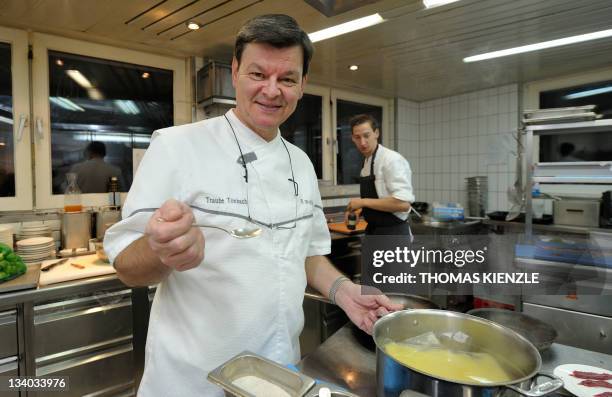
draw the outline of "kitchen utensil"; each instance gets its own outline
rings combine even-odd
[[[60,265],[68,261],[70,259],[68,258],[64,258],[50,264],[47,264],[43,267],[42,265],[39,271],[46,272],[50,270],[55,267],[55,266]]]
[[[248,227],[232,229],[231,230],[227,229],[217,226],[201,224],[195,223],[191,225],[195,227],[206,228],[211,228],[220,230],[226,233],[235,238],[240,239],[246,239],[256,237],[262,233],[262,229],[258,227]],[[165,222],[164,218],[157,218],[157,221],[161,222]]]
[[[224,389],[227,396],[252,397],[253,395],[234,383],[239,379],[247,376],[251,376],[281,388],[291,396],[302,396],[315,385],[314,379],[293,371],[265,358],[250,352],[244,351],[210,372],[207,377],[208,380]]]
[[[565,389],[578,397],[591,397],[599,393],[606,391],[612,391],[611,389],[584,386],[579,384],[583,379],[578,378],[571,375],[574,371],[577,371],[599,373],[606,373],[612,375],[612,371],[596,367],[578,364],[565,364],[556,367],[553,372],[555,376],[557,376],[563,380]]]
[[[493,308],[481,308],[468,311],[468,314],[489,320],[512,329],[526,338],[541,352],[549,348],[558,335],[556,330],[551,326],[544,322],[520,312]]]
[[[92,244],[98,258],[105,262],[109,262],[109,259],[104,250],[103,244],[103,240],[101,239],[96,239],[98,238],[90,240],[91,245]]]
[[[62,213],[61,223],[62,247],[65,248],[78,248],[87,247],[91,232],[91,214],[85,210],[80,212],[66,212]]]
[[[395,312],[385,316],[375,323],[373,335],[377,348],[377,397],[397,397],[406,389],[423,393],[435,397],[472,396],[470,397],[501,396],[508,388],[524,396],[543,396],[549,394],[562,387],[563,383],[560,379],[539,372],[541,365],[541,357],[536,348],[524,337],[508,328],[487,320],[461,313],[429,309],[418,309]],[[460,382],[414,369],[395,360],[385,352],[385,345],[390,342],[403,342],[408,339],[429,333],[441,334],[450,333],[466,335],[464,351],[488,353],[502,362],[511,357],[514,368],[512,381],[486,384],[478,382]],[[548,377],[552,380],[531,387],[531,382],[540,376]]]
[[[105,207],[101,207],[97,213],[96,211],[96,238],[103,239],[105,231],[108,229],[108,225],[111,224],[111,225],[121,220],[121,214],[120,210],[116,207],[110,206]]]

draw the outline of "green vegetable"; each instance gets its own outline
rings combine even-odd
[[[10,247],[4,244],[0,243],[0,281],[10,278],[12,278],[17,275],[21,275],[27,271],[27,267],[23,261],[21,257],[14,253]]]

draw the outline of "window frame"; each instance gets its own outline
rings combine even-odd
[[[39,209],[58,208],[63,208],[64,202],[64,195],[53,195],[51,179],[52,171],[50,116],[48,50],[57,51],[98,58],[164,69],[173,70],[173,79],[174,125],[178,125],[191,122],[191,110],[192,104],[189,96],[187,68],[187,58],[175,58],[84,41],[39,33],[32,33],[33,58],[32,62],[33,112],[33,136],[35,159],[35,208]],[[109,205],[108,193],[91,193],[82,195],[82,204],[87,207]],[[38,131],[37,122],[42,121],[42,131]],[[121,201],[125,201],[127,193],[121,193]]]
[[[15,197],[0,197],[0,205],[1,211],[23,210],[31,210],[33,206],[32,197],[33,193],[32,172],[31,141],[30,125],[32,125],[30,118],[30,90],[28,72],[28,35],[26,31],[0,27],[0,41],[11,45],[11,67],[13,114],[14,167],[15,171]],[[19,121],[22,116],[27,117],[20,141],[17,140]]]
[[[314,95],[322,98],[321,102],[322,127],[321,125],[322,137],[321,143],[322,145],[322,181],[331,181],[332,179],[333,168],[331,146],[332,148],[332,132],[331,115],[330,96],[330,89],[326,87],[313,84],[307,83],[304,90],[304,94]]]
[[[383,120],[379,120],[383,132],[383,136],[381,144],[388,148],[395,149],[395,140],[394,121],[392,117],[393,99],[357,93],[340,89],[331,88],[330,93],[330,97],[332,106],[331,129],[333,148],[330,152],[332,158],[333,180],[333,186],[353,187],[358,185],[354,184],[338,185],[337,168],[337,155],[338,147],[337,138],[335,135],[337,123],[337,100],[342,100],[360,103],[369,105],[382,107]]]

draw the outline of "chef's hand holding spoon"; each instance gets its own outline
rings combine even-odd
[[[194,217],[191,207],[177,200],[171,199],[164,202],[162,206],[153,213],[146,227],[145,232],[149,246],[163,264],[177,271],[185,271],[198,266],[202,261],[204,257],[205,240],[201,229],[192,226],[194,222]]]

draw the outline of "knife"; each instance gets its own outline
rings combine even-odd
[[[50,270],[54,267],[58,265],[62,264],[68,261],[71,258],[65,258],[44,267],[40,269],[41,271],[46,272]]]

